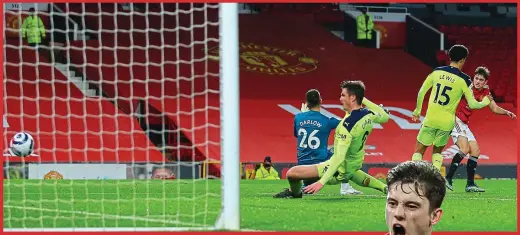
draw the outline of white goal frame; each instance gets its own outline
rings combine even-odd
[[[219,21],[220,87],[220,125],[221,169],[221,210],[217,220],[215,226],[205,227],[178,227],[142,228],[138,227],[92,228],[13,228],[15,229],[4,228],[4,232],[100,232],[119,231],[123,232],[138,231],[144,232],[149,231],[200,231],[223,230],[240,230],[240,151],[239,98],[239,52],[238,19],[239,11],[238,3],[219,3]]]
[[[219,51],[220,59],[220,89],[221,135],[221,154],[222,166],[221,170],[222,186],[222,210],[217,223],[217,229],[236,230],[240,229],[240,188],[240,144],[239,105],[240,101],[239,90],[239,47],[238,24],[238,3],[219,3],[219,42],[220,46]]]

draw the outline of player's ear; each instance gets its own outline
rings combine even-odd
[[[432,212],[430,217],[431,219],[431,224],[432,226],[436,224],[440,221],[441,217],[442,217],[443,211],[441,208],[438,208],[436,209]]]

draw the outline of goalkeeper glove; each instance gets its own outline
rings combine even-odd
[[[302,103],[301,110],[302,113],[305,112],[309,111],[308,107],[307,107],[306,103]]]

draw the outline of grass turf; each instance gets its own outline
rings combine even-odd
[[[220,181],[216,180],[177,180],[171,181],[119,180],[4,180],[4,228],[76,228],[131,227],[208,227],[214,225],[220,209]],[[241,180],[241,228],[247,229],[273,231],[386,231],[384,210],[386,197],[376,190],[354,186],[366,194],[358,196],[339,196],[339,186],[327,186],[317,195],[306,196],[302,199],[275,199],[271,196],[289,185],[286,180],[268,181]],[[484,193],[464,193],[465,180],[455,180],[455,192],[449,191],[443,203],[444,214],[440,223],[434,227],[434,231],[516,231],[517,215],[516,180],[478,180],[478,184],[488,191]]]

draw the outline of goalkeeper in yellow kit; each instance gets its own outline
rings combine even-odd
[[[478,102],[474,97],[472,92],[469,87],[472,81],[470,77],[461,71],[469,53],[467,48],[462,45],[455,45],[449,49],[450,65],[436,68],[425,80],[418,94],[416,109],[414,110],[412,119],[415,121],[419,120],[424,97],[428,90],[433,87],[429,100],[428,107],[424,121],[417,137],[417,141],[412,160],[422,160],[423,155],[428,146],[433,146],[432,164],[440,170],[443,160],[441,153],[448,141],[455,124],[455,115],[456,109],[463,94],[466,98],[471,109],[480,109],[487,106],[490,102],[489,96],[484,98],[482,102]]]
[[[385,193],[387,192],[386,184],[380,181],[360,170],[363,164],[365,151],[364,152],[365,143],[369,134],[371,133],[374,123],[385,123],[389,120],[389,115],[383,108],[364,98],[365,88],[364,84],[360,81],[344,81],[341,85],[342,90],[340,100],[346,113],[345,117],[342,119],[336,129],[334,144],[334,153],[331,159],[321,163],[312,165],[301,165],[293,167],[287,172],[287,178],[290,185],[290,189],[286,189],[272,197],[277,198],[301,198],[303,195],[301,186],[303,180],[319,180],[303,189],[307,193],[313,194],[318,192],[326,184],[337,184],[351,180],[359,185],[373,188]],[[367,107],[362,109],[362,104]]]

